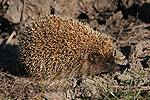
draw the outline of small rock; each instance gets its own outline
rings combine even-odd
[[[126,58],[123,54],[124,53],[122,53],[118,50],[116,50],[115,53],[114,58],[115,56],[115,62],[120,65],[127,65],[128,62]]]
[[[8,13],[6,14],[12,18],[13,23],[19,23],[20,21],[21,16],[21,12],[23,8],[23,5],[21,1],[19,0],[10,0],[9,3],[9,8],[6,13]]]

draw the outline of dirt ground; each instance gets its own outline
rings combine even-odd
[[[142,99],[146,100],[150,99],[150,0],[0,0],[0,70],[1,68],[0,77],[0,100],[8,100],[6,99],[15,100],[24,100],[28,99],[39,100],[68,100],[72,99],[79,100],[83,99],[88,100],[104,100],[111,99],[115,100],[119,99],[124,100]],[[47,83],[36,82],[27,77],[25,72],[19,67],[17,59],[18,59],[17,53],[18,49],[17,35],[18,29],[21,24],[38,16],[48,14],[66,16],[78,20],[83,23],[89,24],[93,29],[103,32],[112,37],[118,51],[115,53],[116,62],[121,69],[112,75],[103,75],[100,77],[91,78],[83,77],[82,79],[78,79],[74,82],[72,87],[64,91],[54,91],[51,86]]]

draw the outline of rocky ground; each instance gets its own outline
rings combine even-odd
[[[1,68],[0,77],[0,99],[21,100],[21,99],[46,100],[58,100],[75,99],[79,100],[83,99],[87,100],[108,99],[119,99],[124,100],[143,99],[147,100],[150,99],[150,34],[150,0],[0,0],[0,70]],[[25,71],[18,72],[19,67],[17,59],[18,42],[17,41],[17,34],[19,26],[27,21],[41,15],[45,15],[47,14],[65,16],[76,19],[84,23],[88,24],[95,30],[99,31],[104,32],[112,37],[116,46],[118,50],[115,55],[117,63],[120,68],[120,70],[112,75],[103,75],[99,77],[90,78],[84,77],[81,79],[76,79],[76,82],[72,82],[73,86],[65,91],[56,91],[46,82],[36,82],[30,78],[26,76]]]

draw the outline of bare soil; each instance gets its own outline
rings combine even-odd
[[[11,99],[17,100],[26,99],[41,100],[45,99],[46,100],[79,99],[79,100],[83,99],[87,100],[100,99],[124,99],[150,99],[150,34],[150,0],[0,0],[0,71],[0,99],[4,100]],[[47,82],[43,83],[35,81],[35,80],[30,78],[24,70],[19,66],[18,61],[18,56],[17,54],[19,45],[17,41],[18,29],[21,24],[38,16],[47,14],[65,16],[76,19],[84,23],[88,24],[95,30],[103,32],[112,37],[116,45],[117,51],[115,55],[117,59],[116,62],[120,68],[117,72],[112,75],[107,74],[100,77],[90,78],[84,77],[81,79],[75,79],[71,88],[64,90],[54,90]]]

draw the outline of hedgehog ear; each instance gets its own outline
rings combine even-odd
[[[92,52],[87,54],[86,55],[85,57],[87,61],[93,64],[98,64],[100,62],[101,58],[101,57],[99,53]]]

